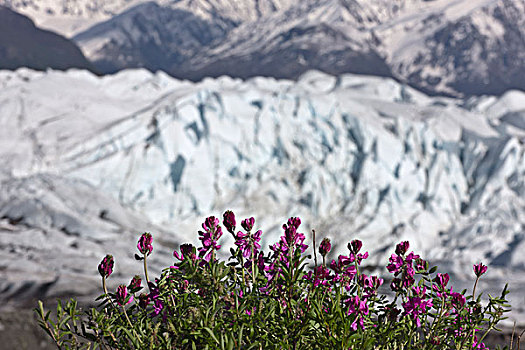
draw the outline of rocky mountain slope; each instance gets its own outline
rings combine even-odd
[[[458,281],[471,279],[471,264],[480,260],[489,265],[492,278],[483,287],[496,287],[510,279],[514,301],[523,299],[523,254],[525,218],[525,165],[524,92],[511,91],[502,96],[464,99],[431,97],[390,79],[351,75],[335,77],[313,71],[303,75],[297,82],[258,77],[244,82],[225,77],[194,83],[178,81],[164,74],[135,70],[99,78],[81,71],[39,73],[26,70],[0,72],[0,112],[1,154],[4,164],[0,180],[0,240],[2,244],[0,298],[9,302],[76,293],[91,295],[98,291],[97,263],[108,252],[116,257],[117,272],[112,284],[141,271],[133,256],[137,236],[146,229],[154,234],[156,251],[151,261],[157,269],[170,263],[172,250],[184,241],[195,241],[199,223],[208,215],[221,215],[224,209],[234,209],[240,217],[254,215],[264,232],[264,246],[280,236],[280,224],[290,216],[302,216],[306,233],[312,228],[332,238],[336,250],[343,251],[351,238],[361,238],[371,255],[370,264],[384,265],[394,244],[408,238],[416,251],[453,273]],[[226,236],[224,244],[231,244],[231,238]]]
[[[198,81],[204,77],[225,75],[244,78],[259,76],[296,79],[307,70],[318,69],[331,74],[354,73],[388,76],[432,95],[466,96],[488,94],[500,95],[511,88],[525,90],[525,4],[520,0],[321,0],[306,0],[298,2],[286,0],[243,1],[225,0],[160,0],[149,2],[141,0],[82,0],[55,2],[47,0],[0,0],[4,4],[30,15],[39,23],[74,37],[86,55],[104,72],[112,72],[125,68],[143,67],[152,71],[163,70],[176,77]]]
[[[35,69],[44,70],[48,68],[57,69],[79,68],[92,70],[95,68],[91,64],[84,56],[78,47],[71,41],[57,34],[37,28],[30,19],[13,11],[6,7],[0,6],[0,69],[15,69],[21,67],[27,67]]]

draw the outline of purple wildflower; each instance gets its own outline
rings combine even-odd
[[[412,287],[413,294],[418,297],[423,298],[426,296],[426,287],[425,287],[415,286],[417,287]]]
[[[475,274],[478,278],[482,275],[487,271],[487,266],[486,266],[481,263],[477,264],[474,264],[473,267]]]
[[[289,218],[287,223],[289,227],[290,226],[294,226],[297,230],[301,224],[301,219],[298,217],[292,217],[290,218]]]
[[[223,215],[223,224],[226,228],[230,233],[234,234],[235,229],[236,225],[236,222],[234,213],[231,210],[227,210]]]
[[[207,217],[202,225],[203,229],[207,231],[211,230],[218,226],[220,222],[219,223],[219,219],[213,216],[209,216],[211,217]]]
[[[152,236],[151,234],[146,232],[142,234],[138,242],[137,247],[139,251],[140,252],[145,255],[150,255],[153,249],[152,244]]]
[[[421,327],[421,322],[418,315],[426,313],[427,309],[428,308],[432,307],[432,300],[424,300],[420,297],[409,297],[408,301],[402,304],[402,305],[405,310],[404,315],[412,315],[413,319],[416,320],[417,327]]]
[[[246,219],[241,222],[241,226],[247,231],[251,231],[254,225],[255,221],[256,220],[252,217]]]
[[[160,291],[158,287],[153,283],[151,282],[150,281],[148,285],[150,290],[150,294],[148,296],[149,300],[153,301],[153,310],[151,314],[151,316],[157,316],[161,312],[163,308],[163,304],[161,299],[160,298]]]
[[[192,244],[185,243],[180,246],[180,250],[181,252],[180,254],[176,251],[173,252],[174,257],[181,261],[182,261],[186,258],[190,258],[190,260],[194,261],[196,260],[196,256],[193,250],[194,248]]]
[[[369,278],[369,282],[371,286],[374,290],[376,290],[382,285],[384,281],[383,279],[378,277],[379,276],[370,276]]]
[[[283,225],[284,232],[284,236],[281,236],[280,246],[279,244],[280,249],[284,251],[288,251],[288,249],[292,247],[296,247],[303,253],[307,249],[307,245],[303,244],[305,238],[304,234],[297,232],[297,230],[301,223],[300,219],[296,217],[291,217],[286,224]]]
[[[415,261],[420,258],[420,256],[415,254],[412,252],[411,252],[406,256],[405,260],[406,262],[412,264],[412,261]]]
[[[476,350],[488,350],[488,349],[483,342],[478,341],[478,340],[477,336],[474,337],[474,341],[472,347],[472,348]]]
[[[321,243],[319,247],[319,253],[324,257],[330,252],[331,248],[331,243],[329,238],[324,238]]]
[[[363,330],[365,329],[364,324],[364,315],[368,315],[369,311],[366,299],[361,300],[358,295],[350,298],[344,301],[348,306],[347,315],[352,315],[353,313],[356,317],[354,321],[351,325],[351,327],[354,331],[357,330],[358,325]]]
[[[219,220],[213,216],[209,216],[202,225],[202,226],[205,231],[199,231],[199,239],[202,243],[202,247],[198,249],[199,255],[202,259],[203,255],[205,261],[210,261],[213,251],[220,249],[221,245],[216,244],[218,240],[222,235],[222,229],[219,225]]]
[[[441,289],[444,290],[450,279],[448,273],[443,274],[439,272],[434,280]]]
[[[356,255],[355,260],[356,260],[358,265],[360,265],[362,261],[362,260],[367,259],[369,255],[368,252],[366,252],[362,254],[360,253]]]
[[[361,241],[357,239],[356,240],[352,240],[348,245],[348,248],[352,254],[358,254],[361,249],[362,245],[362,241]]]
[[[98,270],[100,275],[104,278],[107,278],[112,274],[114,265],[114,259],[112,255],[106,255],[98,266]]]
[[[404,241],[397,244],[395,252],[397,255],[401,255],[400,256],[405,254],[409,247],[409,243],[408,241]]]
[[[425,271],[427,268],[427,262],[424,260],[420,258],[416,258],[418,259],[415,259],[415,267],[417,271]]]
[[[128,296],[128,291],[125,285],[119,285],[116,292],[115,297],[116,301],[119,305],[123,306],[130,303],[133,299],[133,297],[130,293]]]
[[[142,289],[140,276],[136,275],[135,275],[128,286],[129,287],[127,287],[130,293],[135,293]]]
[[[413,285],[414,285],[415,281],[415,280],[412,276],[407,274],[407,275],[403,277],[402,282],[402,287],[406,289],[407,289]]]
[[[402,287],[402,280],[399,278],[393,278],[392,282],[391,282],[390,286],[392,290],[392,291],[396,292],[401,291]]]
[[[259,243],[261,239],[262,231],[258,230],[254,235],[242,233],[240,230],[237,234],[236,241],[235,243],[239,248],[241,250],[244,257],[247,257],[251,255],[252,245],[253,244],[254,251],[253,254],[255,257],[258,253],[258,251],[261,247]]]
[[[339,255],[338,261],[332,260],[330,264],[330,268],[336,273],[334,277],[335,281],[340,281],[344,276],[351,280],[354,278],[357,273],[357,267],[351,263],[354,261],[353,256],[349,257],[343,255]]]
[[[452,303],[456,309],[460,309],[465,305],[466,301],[466,299],[463,294],[455,292],[450,293],[450,294],[452,301]]]
[[[317,288],[319,285],[328,286],[330,285],[330,280],[333,276],[330,276],[330,270],[324,266],[323,267],[322,265],[315,268],[314,267],[314,271],[309,271],[303,278],[309,281],[313,282],[314,287]]]
[[[390,273],[394,273],[396,275],[400,272],[404,263],[403,259],[402,257],[398,255],[392,254],[390,258],[389,257],[390,264],[387,265],[387,269]]]

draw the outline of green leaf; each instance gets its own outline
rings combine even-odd
[[[242,324],[238,334],[238,343],[239,347],[240,347],[242,343],[242,339],[244,328],[244,324]]]
[[[207,327],[203,327],[203,329],[207,331],[217,344],[220,344],[219,340],[217,338],[211,329]]]

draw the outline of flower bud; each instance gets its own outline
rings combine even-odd
[[[409,243],[408,241],[404,241],[398,244],[397,244],[395,252],[398,255],[404,255],[408,249],[409,247]]]
[[[127,287],[130,292],[130,293],[134,293],[142,289],[140,276],[136,275],[135,275],[128,286],[129,287]]]
[[[98,270],[100,275],[105,278],[107,278],[112,274],[114,265],[114,260],[112,255],[106,255],[98,266]]]
[[[377,290],[383,283],[384,281],[383,279],[378,277],[379,276],[371,276],[370,279],[370,283],[371,281],[372,288]]]
[[[330,252],[331,248],[331,243],[329,238],[324,238],[321,243],[319,247],[319,253],[324,257]]]
[[[203,229],[207,231],[210,231],[214,229],[219,225],[219,219],[213,216],[209,216],[211,217],[206,218],[204,223],[202,225]]]
[[[294,226],[296,230],[297,229],[298,229],[301,224],[301,219],[298,217],[292,217],[288,219],[288,226]]]
[[[481,263],[477,264],[474,264],[473,267],[475,274],[478,278],[482,275],[487,271],[487,266],[486,266]]]
[[[357,240],[352,240],[348,245],[347,247],[351,253],[356,254],[359,252],[362,246],[362,241],[355,239]]]
[[[185,244],[180,245],[180,249],[181,253],[180,256],[176,249],[173,253],[174,257],[181,261],[182,261],[187,258],[188,258],[193,261],[196,259],[196,255],[194,252],[194,247],[193,245],[188,243],[183,243]]]
[[[150,255],[153,249],[152,244],[152,235],[149,233],[143,233],[138,242],[137,247],[140,252],[145,255]]]
[[[241,223],[241,226],[247,231],[251,231],[254,225],[255,220],[252,216],[251,218],[243,220]]]
[[[445,288],[448,283],[450,278],[449,277],[448,273],[443,274],[441,273],[437,273],[437,275],[435,279],[434,280],[440,288],[445,289]]]
[[[230,233],[234,233],[236,225],[236,222],[234,213],[232,211],[228,210],[223,215],[223,224]]]
[[[116,292],[115,297],[116,301],[119,305],[123,306],[130,303],[133,298],[130,294],[129,296],[128,293],[127,289],[125,285],[119,285]]]

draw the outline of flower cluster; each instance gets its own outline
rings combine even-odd
[[[261,246],[262,230],[255,229],[255,220],[252,216],[241,221],[242,231],[236,231],[236,219],[233,211],[223,213],[223,227],[236,239],[226,262],[216,256],[223,230],[218,219],[213,216],[206,218],[198,234],[201,245],[183,244],[173,254],[175,262],[152,280],[148,279],[147,258],[153,251],[153,239],[150,233],[142,234],[137,244],[144,266],[145,288],[139,275],[134,276],[127,287],[119,284],[115,293],[107,293],[106,281],[114,270],[114,258],[109,254],[99,263],[98,270],[102,278],[104,292],[101,310],[92,309],[88,316],[88,322],[79,327],[73,322],[84,322],[73,317],[50,325],[43,309],[39,311],[42,326],[56,338],[59,348],[70,340],[75,344],[82,344],[76,334],[104,348],[130,349],[135,348],[269,348],[292,349],[301,348],[324,349],[338,348],[351,349],[486,349],[483,340],[486,334],[481,329],[494,329],[506,310],[506,287],[499,298],[491,298],[483,307],[480,297],[475,298],[477,282],[488,269],[482,262],[473,266],[475,281],[471,296],[452,290],[449,274],[438,272],[412,250],[408,241],[399,242],[385,269],[393,275],[390,287],[395,293],[391,299],[380,289],[385,280],[377,275],[366,275],[362,264],[370,257],[361,240],[355,239],[348,243],[346,253],[335,256],[328,262],[324,260],[332,251],[331,241],[324,237],[319,245],[307,246],[305,234],[299,231],[301,220],[293,216],[282,226],[283,232],[278,241],[269,247],[271,252],[265,253]],[[51,329],[59,325],[68,325],[71,320],[71,328]],[[317,251],[322,257],[322,263],[317,264]],[[313,262],[308,254],[309,248],[314,255]],[[61,336],[59,332],[68,332],[69,337]],[[74,310],[66,313],[59,314],[76,315]]]
[[[426,262],[413,252],[406,254],[409,248],[409,241],[405,241],[398,244],[395,250],[395,254],[392,254],[389,260],[390,262],[387,266],[387,270],[395,276],[391,283],[391,289],[396,292],[399,292],[400,290],[409,288],[414,285],[415,281],[414,276],[417,271],[423,270],[427,266]]]
[[[251,235],[251,231],[255,222],[254,218],[252,216],[251,218],[243,220],[241,226],[248,232],[244,233],[239,231],[235,237],[235,243],[238,247],[242,253],[243,257],[254,257],[258,255],[258,252],[261,247],[259,243],[261,239],[262,231],[260,230]]]
[[[213,216],[209,216],[202,225],[203,231],[199,231],[199,239],[202,243],[202,247],[198,249],[199,253],[199,257],[204,258],[204,260],[208,262],[212,257],[213,253],[221,248],[221,245],[217,244],[218,240],[222,235],[222,229],[219,223],[219,219]]]

